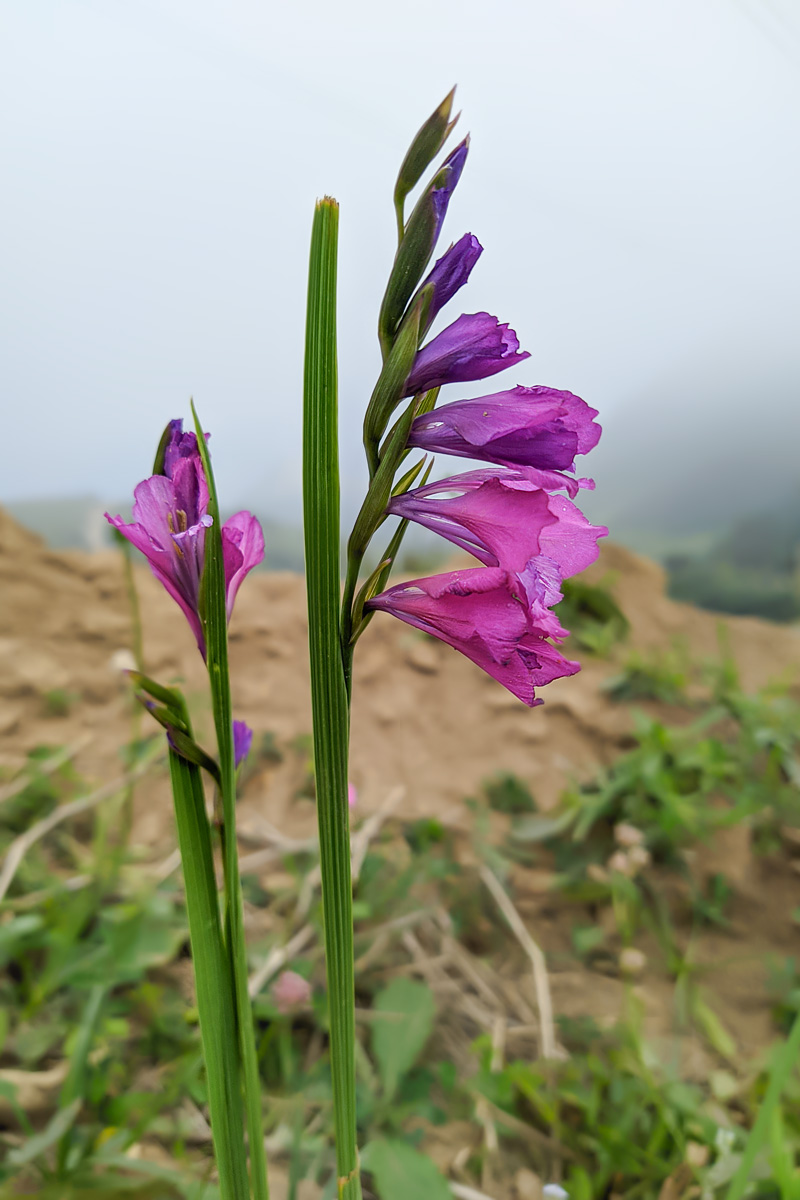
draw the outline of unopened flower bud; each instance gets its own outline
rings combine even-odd
[[[627,947],[619,955],[618,963],[620,971],[624,974],[633,976],[642,974],[647,964],[647,959],[643,952],[633,947]]]
[[[607,863],[608,870],[630,877],[634,874],[634,870],[627,853],[622,850],[617,850],[612,854]]]
[[[127,649],[118,649],[111,654],[109,661],[110,669],[114,672],[121,672],[136,671],[137,665],[133,653]]]
[[[710,1155],[709,1147],[700,1143],[693,1141],[688,1141],[686,1147],[685,1156],[685,1160],[688,1165],[697,1168],[701,1168],[707,1165]]]
[[[303,977],[290,969],[281,973],[272,988],[272,997],[279,1012],[283,1014],[288,1014],[295,1010],[306,1006],[310,999],[312,991],[311,986]]]
[[[628,861],[634,869],[634,873],[650,864],[651,860],[650,852],[642,845],[633,845],[628,851]]]
[[[633,825],[626,822],[620,822],[614,828],[614,836],[617,844],[623,847],[630,847],[642,845],[645,839],[643,832]]]

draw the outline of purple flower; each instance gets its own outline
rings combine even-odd
[[[542,471],[574,470],[574,456],[589,452],[599,441],[601,427],[592,420],[598,413],[573,393],[544,387],[519,387],[488,396],[457,401],[415,418],[407,444],[426,450],[483,460],[509,466],[532,467]]]
[[[244,721],[234,720],[233,725],[234,759],[234,763],[236,768],[240,765],[249,754],[251,749],[253,737],[253,731]]]
[[[466,282],[483,249],[477,238],[472,233],[467,233],[446,251],[444,255],[438,259],[430,273],[420,286],[420,291],[429,286],[433,285],[433,294],[428,311],[426,328],[430,327],[439,311],[447,304]]]
[[[608,533],[605,528],[592,526],[576,506],[563,497],[550,495],[520,471],[493,468],[475,471],[431,483],[393,499],[387,508],[390,514],[412,520],[440,534],[476,557],[488,567],[500,567],[509,572],[522,572],[531,559],[546,556],[555,563],[562,579],[571,576],[595,561],[598,555],[597,540]]]
[[[265,548],[263,531],[259,522],[249,511],[243,510],[230,517],[222,526],[222,536],[223,558],[226,588],[226,607],[228,619],[230,619],[235,599],[242,582],[251,569],[263,560]]]
[[[434,228],[431,246],[431,250],[438,239],[452,194],[458,183],[466,161],[469,147],[469,135],[451,152],[436,175],[430,194],[434,215]]]
[[[311,985],[299,974],[290,970],[284,970],[271,988],[275,1005],[279,1013],[286,1015],[309,1004],[312,993]]]
[[[506,324],[500,324],[497,318],[485,312],[473,314],[463,314],[417,353],[412,370],[405,384],[405,394],[409,396],[449,383],[484,379],[531,356],[527,352],[519,352],[519,342],[514,331]]]
[[[164,454],[164,474],[151,477],[138,484],[134,491],[133,522],[127,523],[119,516],[105,514],[108,521],[145,555],[154,574],[184,611],[201,653],[205,659],[205,638],[199,611],[200,586],[204,564],[205,534],[213,519],[208,513],[209,493],[194,433],[182,432],[182,421],[171,421],[170,438]],[[235,596],[245,575],[264,558],[263,534],[257,519],[248,512],[238,512],[222,526],[227,611],[229,618]]]
[[[556,564],[549,562],[551,574],[548,578],[547,563],[532,561],[518,577],[498,568],[485,567],[451,572],[394,586],[367,603],[367,608],[386,611],[456,648],[531,707],[543,702],[535,697],[535,687],[578,672],[580,664],[567,660],[546,638],[565,636],[553,614],[545,607],[559,596]]]

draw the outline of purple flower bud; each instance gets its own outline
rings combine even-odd
[[[435,248],[451,197],[461,175],[468,152],[469,142],[468,136],[447,158],[417,202],[405,226],[404,235],[399,245],[379,314],[379,335],[386,354],[391,346],[409,301],[414,293]]]
[[[282,972],[272,987],[272,996],[276,1007],[281,1014],[287,1015],[296,1009],[306,1007],[311,999],[312,989],[308,981],[294,971],[289,970]]]
[[[592,420],[598,413],[573,393],[544,387],[517,387],[485,397],[457,401],[417,417],[413,423],[408,445],[429,451],[482,460],[514,467],[531,467],[541,471],[573,470],[575,455],[588,453],[598,442],[602,428]]]
[[[233,725],[234,757],[234,764],[237,769],[240,765],[249,754],[251,749],[253,737],[253,731],[244,721],[234,720]]]
[[[105,514],[106,519],[145,555],[155,576],[184,611],[201,653],[205,659],[205,639],[199,612],[200,586],[204,564],[205,534],[213,519],[208,512],[209,493],[195,435],[182,432],[182,420],[171,421],[170,438],[164,453],[164,474],[152,476],[138,484],[134,492],[133,523]],[[263,532],[257,519],[247,511],[232,516],[221,528],[228,617],[237,591],[245,575],[264,558]]]
[[[446,251],[444,255],[438,259],[432,270],[420,286],[419,292],[429,286],[433,286],[433,294],[428,311],[425,329],[429,328],[438,313],[466,283],[474,266],[484,249],[472,233],[467,233]]]
[[[406,381],[405,394],[410,396],[447,383],[464,382],[486,378],[529,357],[529,352],[519,352],[519,342],[514,331],[506,324],[500,324],[497,318],[482,312],[475,314],[463,314],[418,352],[411,373]]]
[[[431,251],[435,245],[445,218],[450,199],[458,183],[465,164],[469,148],[469,134],[463,140],[449,155],[436,175],[431,192],[431,201],[435,215],[434,235],[431,244]]]
[[[456,648],[531,707],[543,702],[535,697],[535,687],[578,672],[580,664],[568,660],[546,638],[566,636],[547,606],[559,598],[557,565],[549,559],[532,560],[521,573],[513,574],[498,568],[480,568],[452,572],[396,585],[367,603],[366,608],[386,611]]]
[[[557,565],[561,578],[569,577],[594,562],[598,554],[597,539],[608,534],[605,528],[591,525],[576,506],[563,497],[550,495],[520,471],[493,468],[474,471],[428,484],[393,499],[388,507],[388,513],[414,521],[440,534],[490,567],[500,567],[507,571],[522,571],[531,559],[544,554]]]

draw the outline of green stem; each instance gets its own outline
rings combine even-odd
[[[184,874],[187,911],[196,984],[197,1001],[207,1078],[210,1118],[222,1200],[249,1200],[247,1165],[243,1136],[243,1118],[236,1014],[229,962],[222,938],[209,826],[199,768],[170,750],[169,760],[179,844]]]
[[[353,629],[352,620],[353,604],[358,583],[358,579],[362,560],[362,556],[354,556],[349,556],[341,606],[341,639],[342,657],[348,708],[350,704],[352,692],[352,675],[354,646],[352,642]]]
[[[121,536],[118,540],[122,554],[125,585],[130,613],[132,652],[137,671],[144,674],[143,633],[140,602],[135,580],[132,557],[132,545]],[[123,802],[117,853],[120,862],[127,848],[133,824],[135,792],[135,784],[131,782],[126,791]],[[136,746],[141,736],[142,720],[142,706],[133,699],[132,710],[130,743],[132,748]]]
[[[730,1184],[726,1200],[741,1200],[750,1181],[750,1175],[757,1156],[767,1137],[775,1110],[800,1054],[800,1012],[795,1018],[788,1040],[783,1045],[775,1047],[766,1092],[755,1122],[749,1134],[740,1165]]]
[[[310,259],[305,360],[303,476],[305,540],[314,749],[330,1023],[330,1044],[339,1200],[361,1200],[356,1134],[353,936],[347,774],[349,715],[340,634],[340,555],[336,323],[338,204],[328,197],[317,203],[313,225]]]
[[[234,988],[245,1096],[252,1187],[255,1200],[269,1200],[262,1120],[261,1091],[252,1008],[248,991],[247,959],[243,919],[243,907],[237,847],[235,806],[236,786],[227,631],[226,593],[219,507],[214,479],[202,429],[193,406],[198,441],[209,490],[208,511],[214,521],[206,532],[205,557],[202,584],[202,604],[206,641],[207,663],[219,757],[223,833],[222,837],[226,942]]]

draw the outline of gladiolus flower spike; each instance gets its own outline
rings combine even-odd
[[[119,516],[105,515],[107,520],[145,555],[153,573],[185,613],[204,660],[206,656],[205,636],[200,611],[200,589],[204,564],[205,534],[213,519],[208,512],[209,493],[195,434],[183,431],[181,419],[169,423],[167,438],[157,457],[157,468],[163,464],[163,470],[138,484],[134,491],[133,522],[127,523]],[[229,518],[222,527],[227,613],[229,620],[238,589],[247,573],[264,558],[264,539],[260,524],[250,512],[242,511]]]
[[[580,488],[594,488],[593,480],[575,476],[575,459],[593,449],[601,434],[596,411],[571,392],[541,386],[521,387],[435,406],[439,387],[485,379],[528,358],[512,328],[486,312],[462,314],[414,354],[412,334],[422,343],[436,316],[466,283],[483,247],[470,232],[445,251],[412,295],[407,281],[421,277],[426,257],[437,238],[469,144],[465,138],[420,200],[402,236],[384,304],[379,330],[386,364],[365,421],[365,441],[372,483],[351,540],[342,624],[348,682],[353,643],[375,611],[386,611],[458,649],[527,704],[540,704],[535,688],[579,670],[579,664],[564,657],[555,645],[567,636],[552,608],[562,599],[561,582],[594,562],[606,528],[592,525],[572,502]],[[385,587],[408,520],[432,529],[478,559],[482,566]],[[430,463],[421,487],[411,490],[422,463],[403,476],[386,502],[391,480],[410,448],[493,464],[429,484]],[[359,564],[383,514],[401,518],[398,530],[383,557],[374,587],[369,580],[353,605]],[[412,401],[377,451],[389,414],[403,396]],[[405,314],[397,308],[399,276],[405,280]],[[425,239],[415,233],[423,213],[428,213]],[[403,368],[397,371],[401,348]]]

